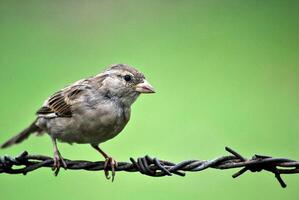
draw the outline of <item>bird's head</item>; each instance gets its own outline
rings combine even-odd
[[[105,71],[101,74],[104,78],[102,82],[102,88],[106,89],[111,98],[115,98],[120,100],[123,103],[127,105],[131,105],[137,98],[141,93],[155,93],[155,90],[145,78],[143,74],[134,68],[128,65],[122,64],[117,64],[111,66]]]

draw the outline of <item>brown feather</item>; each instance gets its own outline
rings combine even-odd
[[[38,110],[37,113],[38,114],[45,114],[54,113],[58,116],[63,117],[70,117],[72,116],[71,107],[65,100],[65,98],[62,92],[63,91],[60,91],[56,93],[48,100],[48,106],[45,106]]]
[[[72,115],[71,102],[80,96],[84,90],[88,89],[92,89],[91,88],[88,84],[89,83],[89,79],[84,79],[86,80],[82,80],[80,84],[65,88],[64,90],[61,90],[52,95],[49,99],[47,105],[44,106],[37,111],[37,114],[46,114],[55,113],[57,116],[62,117],[71,117]]]
[[[37,127],[35,123],[36,123],[36,119],[32,124],[17,135],[13,137],[1,145],[1,148],[5,148],[11,146],[11,145],[19,143],[28,138],[32,133],[37,132],[42,132],[42,130],[38,127]]]

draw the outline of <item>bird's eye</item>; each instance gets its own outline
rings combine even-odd
[[[125,75],[124,78],[124,80],[128,82],[132,80],[132,76],[130,75]]]

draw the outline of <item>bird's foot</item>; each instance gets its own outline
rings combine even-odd
[[[111,169],[111,173],[112,183],[114,180],[115,174],[115,170],[118,166],[118,164],[116,160],[115,160],[111,157],[106,157],[105,163],[104,165],[104,169],[105,177],[108,179],[110,179],[109,170],[110,167]]]
[[[67,169],[67,165],[65,161],[62,156],[61,156],[59,152],[55,152],[54,155],[53,159],[54,161],[52,169],[54,171],[54,175],[57,176],[59,172],[61,166],[65,169]]]

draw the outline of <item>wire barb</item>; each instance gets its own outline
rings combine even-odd
[[[256,172],[267,171],[273,173],[283,189],[286,187],[286,183],[282,179],[281,174],[294,174],[299,173],[299,161],[297,161],[285,158],[276,158],[268,156],[259,155],[255,155],[250,159],[245,158],[234,150],[226,146],[225,149],[231,155],[222,156],[218,158],[210,160],[187,160],[176,164],[172,162],[153,158],[147,155],[143,157],[135,159],[130,157],[130,162],[118,162],[118,165],[115,170],[118,171],[135,172],[139,172],[144,175],[155,177],[170,176],[174,175],[185,176],[185,172],[199,172],[211,168],[224,170],[225,169],[240,168],[239,171],[232,175],[233,178],[237,178],[246,172]],[[25,151],[16,157],[4,156],[0,156],[0,173],[11,174],[23,174],[25,175],[30,172],[43,167],[52,168],[54,163],[53,159],[51,157],[40,155],[31,155],[26,151]],[[67,165],[67,169],[72,170],[80,170],[95,171],[104,170],[105,161],[99,161],[95,162],[80,160],[72,160],[64,159]]]

